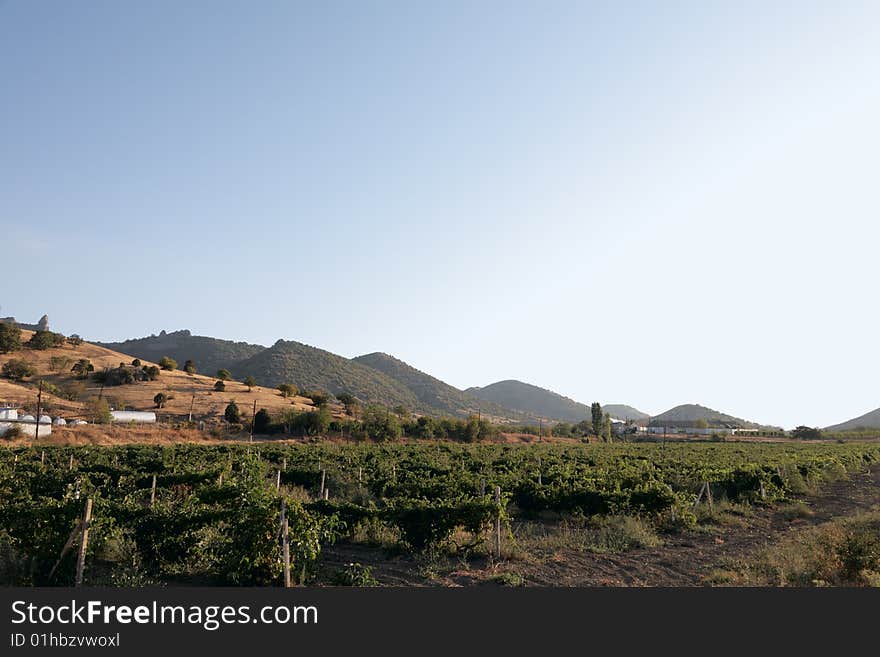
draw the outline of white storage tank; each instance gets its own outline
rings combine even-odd
[[[111,411],[112,421],[119,422],[152,423],[156,423],[156,416],[155,412],[149,411]]]

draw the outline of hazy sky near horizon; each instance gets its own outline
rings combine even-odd
[[[461,388],[514,377],[584,401],[626,402],[653,414],[689,401],[766,423],[828,425],[878,408],[880,239],[880,3],[868,2],[103,2],[0,1],[0,222],[4,251],[0,313],[31,322],[48,312],[54,329],[92,339],[117,340],[188,327],[194,333],[271,345],[278,338],[297,340],[348,356],[382,350]]]

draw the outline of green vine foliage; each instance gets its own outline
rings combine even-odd
[[[869,443],[756,445],[709,443],[690,445],[630,444],[520,446],[497,444],[412,443],[264,445],[78,447],[31,447],[0,450],[0,585],[69,586],[74,580],[76,545],[61,558],[62,549],[78,524],[86,497],[94,501],[86,575],[86,584],[169,584],[280,585],[283,576],[279,510],[286,501],[293,577],[300,582],[316,570],[323,548],[367,523],[390,528],[407,550],[420,551],[445,546],[455,549],[462,532],[474,547],[497,519],[540,514],[641,515],[669,528],[695,523],[693,506],[702,485],[708,481],[714,497],[768,505],[825,478],[861,469],[880,460],[880,445]],[[331,499],[318,501],[322,470]],[[156,480],[156,499],[150,504],[152,478]],[[503,491],[500,504],[493,499],[496,485]]]

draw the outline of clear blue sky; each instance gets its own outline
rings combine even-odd
[[[29,322],[48,312],[54,329],[94,339],[120,339],[175,329],[265,344],[292,338],[348,356],[386,351],[461,388],[516,377],[584,401],[625,402],[654,413],[680,403],[697,402],[766,423],[826,425],[878,407],[880,239],[880,5],[875,2],[64,2],[0,0],[0,224],[5,248],[0,311]]]

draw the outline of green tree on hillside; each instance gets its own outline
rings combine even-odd
[[[241,414],[239,409],[237,405],[233,399],[227,406],[224,413],[224,417],[227,422],[231,424],[241,424]]]
[[[86,415],[91,422],[99,424],[105,424],[113,421],[108,402],[104,399],[95,397],[86,402]]]
[[[360,405],[356,397],[349,393],[343,392],[336,395],[337,399],[343,404],[346,414],[350,416],[354,416],[359,412]]]
[[[89,374],[95,370],[94,366],[89,359],[81,358],[72,366],[71,370],[79,380],[88,378]]]
[[[362,419],[362,428],[369,438],[379,441],[387,441],[399,439],[402,435],[402,428],[398,418],[387,409],[378,405],[369,405],[364,409]]]
[[[792,430],[791,435],[795,438],[801,440],[818,440],[823,437],[820,429],[801,425]]]
[[[72,334],[66,338],[67,343],[75,347],[82,345],[84,341],[78,334]]]
[[[172,371],[177,369],[178,363],[173,359],[167,356],[165,356],[159,361],[159,365],[162,370]]]
[[[271,423],[271,417],[269,413],[265,408],[261,408],[254,416],[254,433],[264,434],[268,433]]]
[[[277,387],[282,397],[287,398],[297,395],[298,391],[297,387],[293,384],[289,383],[283,383],[277,386]]]
[[[165,393],[160,392],[154,396],[153,400],[156,406],[156,408],[160,409],[164,407],[169,399]]]
[[[225,384],[223,380],[218,379],[215,383],[213,387],[213,391],[221,392],[225,391]]]
[[[13,324],[9,324],[4,322],[0,322],[0,353],[11,353],[20,350],[22,345],[21,340],[21,330]]]
[[[223,381],[232,380],[232,375],[228,369],[222,368],[217,371],[216,378]]]
[[[600,403],[594,401],[591,405],[591,411],[592,431],[593,435],[600,437],[603,429],[603,411]]]
[[[245,378],[243,383],[247,386],[249,392],[251,392],[254,387],[256,387],[257,383],[254,377],[249,375]]]
[[[26,346],[35,350],[46,350],[55,347],[59,347],[63,345],[65,340],[64,336],[47,330],[37,330],[31,337]]]
[[[184,372],[190,375],[194,375],[197,370],[196,365],[194,361],[188,358],[185,362],[183,369]]]
[[[142,367],[142,363],[140,359],[136,358],[131,362],[132,367],[138,368]]]
[[[330,396],[328,393],[321,391],[311,391],[304,393],[304,396],[308,398],[312,401],[314,405],[319,407],[325,405],[329,402]]]

